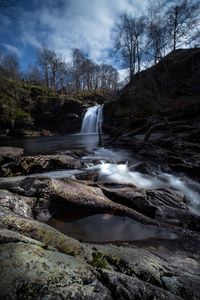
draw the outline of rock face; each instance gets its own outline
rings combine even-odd
[[[162,117],[166,115],[171,117],[178,114],[180,118],[193,117],[199,117],[200,85],[200,49],[180,49],[172,52],[162,59],[159,63],[152,67],[135,75],[130,83],[128,83],[120,93],[118,99],[114,102],[107,103],[104,107],[104,118],[106,126],[114,127],[124,131],[137,128],[143,124],[146,118],[156,114]],[[114,128],[112,132],[116,132]]]

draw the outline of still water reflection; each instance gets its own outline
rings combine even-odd
[[[17,138],[13,138],[9,140],[0,141],[0,146],[6,146],[19,147],[24,148],[25,154],[51,154],[60,151],[64,151],[68,149],[89,149],[87,150],[93,149],[98,146],[99,139],[98,134],[75,134],[69,135],[56,136],[40,137]],[[108,137],[104,136],[102,137],[105,139]]]
[[[129,241],[142,240],[152,238],[166,238],[171,239],[176,238],[176,235],[168,232],[164,229],[152,226],[143,225],[127,217],[121,216],[117,216],[109,214],[99,214],[91,215],[90,213],[78,212],[77,211],[55,216],[48,220],[47,223],[58,230],[67,235],[83,241],[89,242],[94,241],[98,242],[117,241]]]

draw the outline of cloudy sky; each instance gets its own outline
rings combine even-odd
[[[125,10],[136,15],[140,15],[143,11],[147,0],[20,0],[17,8],[11,13],[4,13],[0,18],[0,33],[1,49],[16,54],[19,58],[24,68],[34,60],[36,49],[43,44],[63,55],[66,59],[66,61],[70,59],[71,50],[74,48],[80,48],[87,52],[92,59],[98,63],[114,63],[109,55],[112,44],[112,29],[120,13]]]

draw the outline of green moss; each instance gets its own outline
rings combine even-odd
[[[92,263],[91,261],[92,266],[96,267],[97,268],[103,268],[103,269],[107,267],[108,265],[104,255],[102,253],[98,252],[94,252],[92,255]]]

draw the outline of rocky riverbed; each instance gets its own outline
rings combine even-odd
[[[198,169],[198,161],[192,164],[193,158],[198,156],[198,142],[189,155],[189,143],[196,143],[186,138],[185,143],[168,144],[164,142],[158,145],[157,139],[139,142],[140,138],[133,133],[116,138],[112,143],[122,146],[129,143],[131,154],[144,151],[147,156],[153,153],[160,159],[153,162],[146,160],[125,162],[115,151],[115,157],[105,157],[104,149],[88,152],[78,150],[46,155],[26,155],[21,148],[4,147],[0,148],[0,176],[0,253],[1,275],[0,298],[5,299],[141,299],[200,299],[200,218],[198,214],[198,204],[193,211],[191,201],[184,192],[170,184],[166,172],[177,166],[185,166],[184,171]],[[110,216],[123,216],[139,224],[144,232],[150,229],[154,232],[163,231],[163,236],[156,235],[144,237],[141,230],[141,238],[127,240],[111,238],[105,242],[98,242],[98,238],[90,242],[78,240],[63,233],[47,224],[50,219],[65,213],[72,214],[77,211]],[[187,179],[187,184],[192,185],[193,190],[198,194],[198,173],[194,173],[195,180],[186,173],[179,176]],[[163,164],[164,152],[173,157],[167,165],[168,156]],[[179,136],[184,136],[183,131],[179,131]],[[170,149],[162,145],[172,145]],[[188,160],[184,155],[188,152]],[[154,177],[156,184],[152,184]]]

